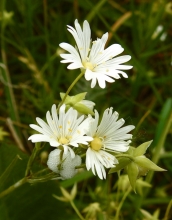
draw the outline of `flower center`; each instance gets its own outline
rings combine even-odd
[[[59,140],[59,143],[64,144],[68,144],[69,142],[70,141],[66,138],[64,137],[60,137],[62,138],[59,138],[58,142]]]
[[[93,70],[94,69],[94,65],[90,62],[87,62],[83,61],[83,66],[87,69]]]
[[[92,149],[96,151],[99,151],[103,145],[102,140],[100,138],[96,137],[95,137],[91,143],[92,144],[90,144]]]

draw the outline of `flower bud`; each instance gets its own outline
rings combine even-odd
[[[79,113],[87,115],[89,114],[94,115],[93,108],[95,104],[94,102],[88,100],[84,100],[86,95],[86,92],[82,93],[80,93],[74,96],[70,96],[68,95],[65,100],[64,102],[66,105],[67,110],[71,107],[72,107],[78,111]],[[65,93],[60,93],[61,100],[62,99],[63,99],[65,95]]]

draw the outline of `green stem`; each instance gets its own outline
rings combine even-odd
[[[7,62],[7,58],[5,50],[5,44],[4,40],[5,28],[6,28],[4,19],[3,15],[4,17],[5,4],[5,0],[3,0],[0,5],[1,9],[0,12],[2,16],[1,23],[1,36],[0,34],[1,40],[1,51],[2,61],[4,65],[4,68],[2,68],[2,75],[4,82],[5,80],[6,85],[4,85],[5,89],[6,96],[7,98],[7,102],[8,108],[10,112],[10,117],[11,117],[13,121],[19,121],[19,119],[16,102],[15,99],[13,91],[12,86],[8,86],[11,85],[11,80],[9,71]]]
[[[25,183],[26,183],[28,178],[26,177],[24,177],[24,178],[20,180],[11,186],[7,189],[0,193],[0,198],[1,198],[7,195],[12,192],[16,189],[21,186]]]
[[[73,202],[74,201],[70,201],[70,203],[73,208],[78,216],[81,220],[85,220],[77,208]]]
[[[84,164],[79,165],[81,166],[76,166],[75,169],[86,168],[86,165]]]
[[[44,14],[43,12],[44,18],[44,31],[45,35],[46,51],[47,58],[49,69],[50,67],[50,72],[52,75],[53,70],[52,72],[52,66],[50,60],[50,47],[49,38],[48,23],[48,16],[47,9],[48,11],[47,3],[48,1],[47,0],[43,0],[43,10]]]
[[[160,153],[161,150],[164,145],[164,143],[166,139],[166,137],[169,131],[170,127],[172,123],[172,113],[171,113],[168,118],[166,125],[164,127],[163,131],[159,140],[156,146],[156,152],[153,156],[152,161],[156,164],[157,164],[161,154]],[[150,171],[147,176],[146,179],[146,181],[150,183],[153,177],[154,172],[152,171]]]
[[[123,196],[123,197],[119,205],[116,213],[115,218],[114,220],[119,220],[119,217],[120,211],[125,200],[127,196],[130,192],[131,191],[131,187],[128,188],[128,189]]]
[[[37,143],[36,143],[31,155],[28,161],[25,173],[25,177],[29,176],[31,171],[31,168],[38,152],[41,148],[41,143],[39,142]]]
[[[86,156],[86,153],[83,154],[79,156],[82,158]]]
[[[169,203],[165,213],[164,220],[166,220],[170,219],[170,211],[172,207],[172,199]]]
[[[64,103],[66,98],[71,90],[74,86],[85,73],[85,71],[84,71],[80,73],[77,77],[72,83],[69,87],[66,93],[65,94],[65,95],[58,107],[57,111],[58,113],[60,108]]]

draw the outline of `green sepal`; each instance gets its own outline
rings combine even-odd
[[[88,92],[83,92],[85,93],[80,93],[74,96],[69,96],[69,94],[66,98],[64,103],[66,104],[70,104],[72,106],[76,104],[78,102],[83,101],[81,100],[85,99],[85,97],[87,93]],[[63,99],[65,95],[65,93],[60,93],[61,100],[62,99]]]
[[[143,196],[144,194],[144,192],[145,188],[144,190],[145,187],[150,188],[152,187],[151,184],[145,181],[144,182],[142,178],[138,179],[137,178],[136,185],[136,191],[139,195]]]
[[[65,104],[70,103],[70,101],[71,97],[67,95],[67,96],[64,102]],[[65,93],[60,93],[60,96],[62,100],[63,100],[63,99],[65,95]]]
[[[135,149],[135,147],[129,146],[129,148],[127,152],[125,152],[131,156],[133,156]]]
[[[120,171],[120,170],[125,168],[130,162],[131,164],[131,160],[130,159],[125,157],[122,157],[118,159],[118,162],[120,163],[116,164],[116,166],[110,169],[108,173],[109,174]]]
[[[81,113],[86,115],[89,114],[94,115],[94,112],[89,108],[83,104],[81,103],[76,103],[74,107],[77,111]]]
[[[128,164],[127,168],[127,172],[131,186],[136,193],[135,189],[136,181],[138,176],[139,170],[137,164],[134,163],[134,162],[130,162],[132,163]]]
[[[144,155],[148,147],[151,145],[152,141],[153,140],[146,142],[140,145],[136,148],[135,149],[133,153],[134,158],[135,157],[139,156]]]
[[[135,157],[134,160],[135,162],[138,166],[146,168],[150,170],[157,171],[166,171],[166,170],[161,168],[154,163],[150,160],[144,156],[137,156],[139,157]]]

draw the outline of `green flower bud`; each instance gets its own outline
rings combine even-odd
[[[53,195],[53,197],[59,200],[64,202],[68,202],[73,201],[76,196],[77,192],[77,186],[75,183],[70,193],[64,188],[62,187],[60,187],[60,189],[63,195],[63,197],[58,197],[60,196]]]
[[[8,12],[4,10],[3,12],[0,12],[0,21],[3,22],[4,25],[12,24],[13,21],[12,18],[14,14],[11,10],[11,12]]]
[[[127,172],[131,186],[135,192],[135,187],[137,178],[138,176],[139,170],[137,165],[133,162],[132,162],[128,164],[127,168]]]
[[[94,115],[93,108],[95,104],[95,103],[88,100],[84,100],[87,93],[85,91],[84,93],[80,93],[74,96],[70,96],[68,95],[65,100],[64,103],[66,104],[66,108],[67,110],[71,107],[72,107],[78,111],[79,113],[87,115],[89,114]],[[65,93],[60,93],[61,100],[62,99],[63,99],[65,95]]]

